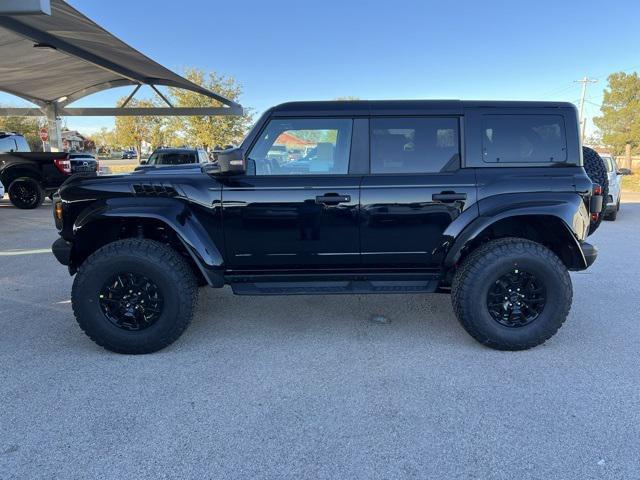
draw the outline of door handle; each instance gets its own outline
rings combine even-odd
[[[316,196],[316,204],[336,204],[350,202],[352,197],[349,195],[342,195],[331,193],[323,195],[319,196]]]
[[[432,201],[439,201],[444,203],[448,203],[458,201],[466,200],[467,196],[467,193],[447,192],[440,192],[442,193],[432,195]]]

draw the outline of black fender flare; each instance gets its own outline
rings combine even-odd
[[[540,192],[527,194],[508,194],[489,197],[479,202],[479,216],[463,227],[452,224],[443,235],[449,239],[449,248],[443,262],[443,268],[449,269],[455,266],[459,261],[465,248],[479,236],[486,229],[500,221],[509,218],[538,216],[542,218],[551,217],[560,220],[563,230],[563,238],[567,239],[567,246],[570,250],[573,261],[569,267],[573,270],[582,270],[588,267],[580,242],[586,238],[590,220],[588,212],[580,195],[573,193]]]
[[[0,170],[0,182],[1,180],[7,189],[12,180],[21,177],[28,177],[33,178],[40,183],[42,182],[42,172],[35,167],[27,163],[10,163],[1,169]]]
[[[134,202],[129,198],[113,198],[94,203],[81,212],[76,219],[73,226],[74,236],[80,233],[84,227],[96,221],[132,218],[154,219],[163,223],[173,230],[209,284],[214,287],[224,287],[224,260],[223,256],[209,234],[187,204],[171,198],[136,198]]]

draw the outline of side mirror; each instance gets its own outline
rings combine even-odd
[[[632,175],[632,171],[630,169],[626,168],[619,168],[617,172],[618,175]]]
[[[140,161],[140,165],[147,165],[148,161],[147,159],[141,159]]]
[[[221,173],[219,164],[216,162],[210,162],[208,163],[204,163],[201,168],[202,172],[208,175],[217,175]]]
[[[218,157],[217,165],[219,166],[219,173],[226,175],[237,175],[246,173],[247,168],[243,150],[239,148],[235,148],[231,149],[218,152],[217,158]]]

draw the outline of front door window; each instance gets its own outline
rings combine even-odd
[[[270,121],[266,128],[252,149],[248,156],[256,175],[343,175],[348,173],[350,142],[351,144],[352,119],[275,119]]]

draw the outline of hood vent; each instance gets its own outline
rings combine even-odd
[[[178,196],[178,192],[176,190],[173,186],[169,184],[151,183],[141,183],[135,184],[133,186],[134,193],[138,196],[149,196],[170,197],[174,197]]]

